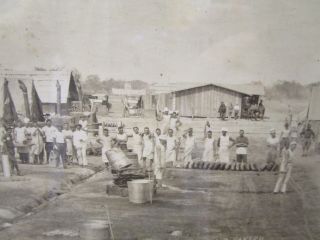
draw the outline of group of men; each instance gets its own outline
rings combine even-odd
[[[231,119],[233,115],[235,120],[239,118],[240,116],[240,107],[238,103],[237,102],[234,106],[231,102],[227,107],[224,102],[221,102],[221,103],[218,110],[219,115],[222,120],[226,120],[224,119],[227,118],[227,117]]]
[[[80,124],[70,127],[67,122],[62,125],[52,126],[52,120],[47,119],[44,127],[40,127],[38,123],[18,121],[14,127],[6,126],[1,122],[0,125],[0,152],[7,155],[11,164],[12,170],[16,169],[18,175],[20,172],[15,155],[18,153],[21,164],[42,164],[47,163],[51,160],[55,161],[56,167],[62,166],[64,169],[70,164],[78,164],[81,166],[89,165],[86,158],[86,148],[87,132],[82,129],[82,125]]]

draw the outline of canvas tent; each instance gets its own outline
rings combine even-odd
[[[71,105],[73,101],[81,101],[81,88],[78,79],[76,79],[76,75],[69,71],[40,71],[26,72],[6,71],[2,71],[0,74],[0,86],[3,86],[4,79],[7,79],[9,83],[9,87],[16,109],[19,114],[25,115],[25,111],[23,95],[21,89],[20,91],[18,80],[21,80],[26,86],[28,90],[28,94],[30,105],[31,107],[32,87],[32,81],[33,81],[37,92],[40,99],[42,103],[43,111],[45,113],[55,113],[57,105],[57,89],[56,85],[58,80],[61,86],[61,106],[62,114],[66,114],[70,111]]]

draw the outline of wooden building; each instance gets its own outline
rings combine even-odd
[[[195,117],[216,117],[218,114],[218,110],[222,101],[228,106],[231,102],[234,105],[239,104],[241,110],[247,100],[248,101],[253,104],[258,103],[259,99],[264,95],[264,87],[260,84],[225,85],[212,84],[212,83],[197,84],[188,83],[184,84],[180,83],[179,85],[175,84],[166,86],[159,84],[160,85],[155,84],[151,86],[153,93],[153,106],[158,105],[160,109],[167,107],[170,109],[179,111],[180,115],[188,117],[192,116]]]
[[[22,92],[19,87],[18,80],[22,80],[27,87],[29,95],[29,101],[31,101],[31,91],[32,81],[34,82],[37,92],[42,103],[43,111],[45,113],[57,113],[57,82],[58,80],[61,87],[61,111],[62,115],[66,115],[72,111],[76,111],[77,106],[82,100],[82,92],[78,74],[71,71],[43,71],[21,72],[7,70],[5,71],[0,71],[0,86],[2,86],[4,79],[7,79],[9,83],[9,88],[18,114],[25,115],[24,101]]]

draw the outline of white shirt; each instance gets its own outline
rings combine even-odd
[[[103,148],[106,150],[110,150],[111,148],[111,143],[112,137],[110,136],[106,136],[102,135],[104,136],[99,137],[99,139],[102,145],[102,149]]]
[[[49,127],[48,126],[44,126],[42,129],[44,133],[46,138],[45,141],[48,142],[53,142],[55,135],[58,130],[53,126]]]
[[[87,139],[87,135],[85,131],[81,130],[76,130],[73,134],[73,143],[75,147],[82,147],[85,142]]]
[[[132,137],[133,143],[133,145],[142,145],[142,136],[138,133],[139,134],[133,133]]]
[[[65,143],[65,141],[64,134],[61,132],[57,131],[55,134],[55,137],[54,137],[56,141],[56,143]]]
[[[62,130],[62,132],[65,138],[70,137],[74,136],[73,135],[73,132],[70,130]]]
[[[116,139],[117,141],[126,142],[128,141],[128,137],[126,133],[120,134],[119,133],[116,135]]]
[[[16,138],[16,141],[19,143],[21,143],[26,140],[26,134],[27,132],[25,127],[18,127],[14,129],[14,133]]]

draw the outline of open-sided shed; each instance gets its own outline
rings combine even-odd
[[[9,89],[11,93],[17,112],[25,116],[25,111],[23,95],[21,89],[20,91],[18,80],[22,81],[26,85],[28,92],[29,100],[31,104],[31,97],[32,81],[33,81],[38,94],[40,99],[42,103],[43,111],[46,113],[55,113],[57,110],[57,81],[59,81],[61,88],[61,114],[68,114],[72,106],[72,102],[77,101],[81,101],[81,88],[79,82],[78,76],[70,71],[38,71],[28,72],[6,71],[0,71],[0,86],[2,87],[5,79],[7,79],[9,83]]]

